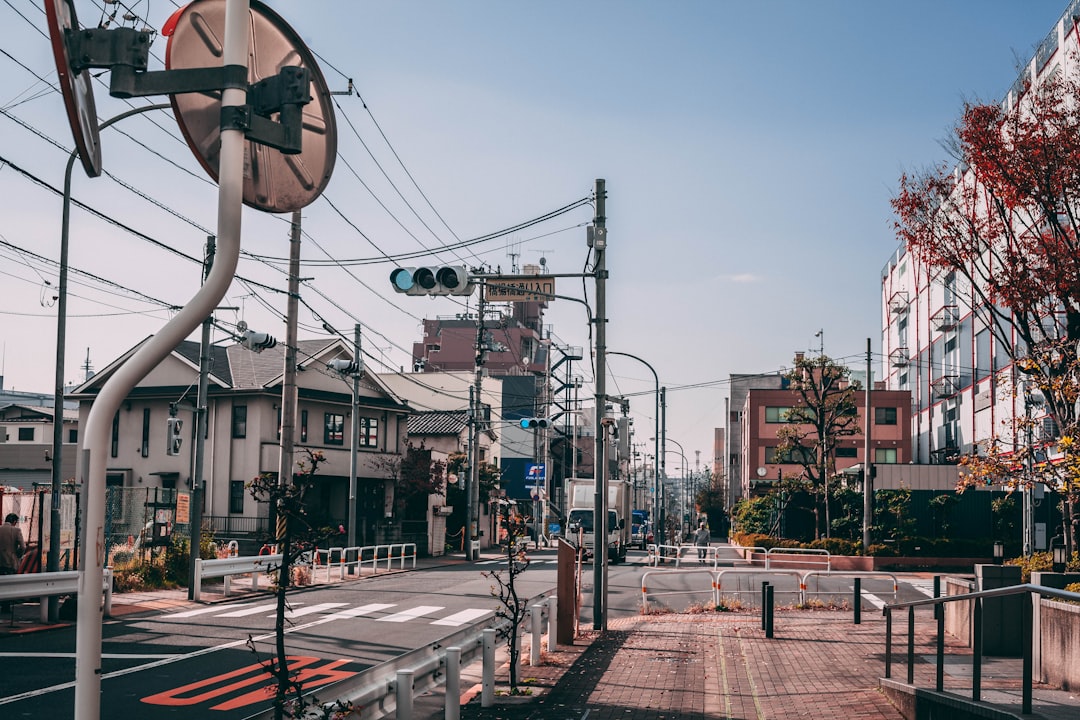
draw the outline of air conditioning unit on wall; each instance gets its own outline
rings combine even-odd
[[[433,506],[433,515],[438,516],[450,516],[453,512],[453,506]]]

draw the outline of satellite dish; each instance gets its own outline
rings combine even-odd
[[[303,107],[302,151],[297,154],[286,154],[274,148],[247,140],[245,145],[243,203],[273,213],[293,212],[307,206],[323,192],[333,171],[336,155],[336,123],[328,88],[316,61],[306,45],[284,20],[258,0],[251,0],[248,82],[252,84],[275,75],[284,67],[304,67],[310,72],[312,101]],[[166,69],[187,69],[220,66],[222,62],[226,0],[196,0],[172,15],[162,32],[169,37],[165,61]],[[175,94],[170,98],[180,129],[199,162],[214,180],[218,180],[220,142],[221,90],[216,92]]]
[[[90,75],[88,71],[73,72],[66,43],[68,33],[79,31],[78,23],[72,0],[46,0],[45,7],[50,39],[62,94],[77,152],[85,171],[89,177],[98,177],[102,170],[102,161],[99,129]]]
[[[767,469],[764,467],[759,467],[756,469],[756,473],[758,477],[764,477],[767,473]]]

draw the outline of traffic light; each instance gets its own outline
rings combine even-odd
[[[180,418],[170,417],[167,420],[167,455],[174,456],[180,454],[183,440],[181,434],[183,422]]]
[[[332,360],[327,364],[327,368],[332,371],[344,376],[349,376],[360,373],[362,369],[362,363],[344,358],[338,358]]]
[[[520,419],[520,426],[524,429],[528,429],[532,430],[549,428],[551,425],[551,421],[547,418],[542,418],[530,417]]]
[[[466,266],[445,266],[443,267],[416,267],[396,268],[390,272],[390,280],[396,292],[411,295],[471,295],[475,286],[470,280]]]
[[[276,339],[272,336],[268,334],[245,330],[241,340],[241,345],[246,348],[256,353],[261,353],[263,349],[273,348],[277,343]]]

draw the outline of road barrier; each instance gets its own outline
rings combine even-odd
[[[446,718],[457,718],[461,668],[478,659],[483,659],[481,706],[488,707],[494,703],[495,653],[497,635],[509,629],[509,623],[493,617],[457,631],[333,685],[335,701],[347,702],[363,710],[358,716],[362,718],[394,717],[398,720],[413,720],[413,699],[446,682]],[[530,613],[540,612],[548,617],[548,634],[555,635],[555,629],[550,623],[555,614],[554,599],[538,596],[529,600]],[[247,720],[271,720],[276,711],[269,709],[253,716]],[[538,647],[540,642],[533,625],[533,643]],[[327,689],[321,688],[315,692],[325,696]]]
[[[765,567],[768,569],[772,568],[774,563],[778,562],[787,565],[814,565],[819,566],[823,564],[826,571],[831,570],[831,555],[828,550],[821,548],[786,548],[774,547],[766,550]],[[783,558],[776,558],[777,555],[796,555],[817,556],[807,559]],[[824,557],[824,562],[819,558]]]
[[[329,582],[331,578],[331,568],[337,568],[339,579],[344,580],[347,571],[352,575],[354,567],[357,573],[362,573],[365,566],[369,564],[373,573],[379,573],[381,563],[385,563],[385,570],[390,571],[395,563],[404,571],[407,560],[411,560],[411,569],[415,569],[417,557],[417,545],[413,543],[396,543],[370,546],[332,547],[314,550],[315,564],[325,566],[325,579]]]
[[[224,594],[229,596],[231,576],[245,574],[250,575],[252,579],[252,587],[257,588],[259,584],[259,578],[261,574],[280,569],[283,557],[280,553],[255,556],[204,560],[197,558],[195,562],[194,584],[192,598],[196,602],[200,601],[201,587],[203,580],[207,578],[224,578]]]
[[[891,580],[891,589],[877,594],[892,593],[894,601],[898,594],[898,579],[893,573],[874,571],[854,571],[848,572],[812,571],[802,572],[792,569],[758,568],[747,567],[743,568],[707,569],[659,569],[646,571],[641,578],[642,612],[648,612],[650,598],[674,595],[699,595],[710,592],[714,606],[719,606],[725,595],[743,595],[754,596],[761,592],[759,587],[724,587],[724,579],[730,578],[766,576],[770,578],[777,577],[790,577],[794,579],[794,586],[791,590],[778,587],[773,582],[775,594],[786,593],[796,596],[798,604],[805,605],[811,595],[839,595],[837,591],[820,591],[819,577],[833,578],[886,579]],[[650,584],[650,578],[692,576],[696,574],[708,576],[711,580],[709,589],[697,588],[675,590],[659,590]],[[808,579],[814,579],[814,590],[808,590]]]
[[[77,595],[80,571],[64,571],[62,572],[28,573],[0,576],[0,601],[6,602],[36,598],[40,598],[40,622],[48,623],[48,605],[47,598],[62,595]],[[112,572],[110,568],[105,568],[103,577],[104,615],[110,618],[112,602]]]

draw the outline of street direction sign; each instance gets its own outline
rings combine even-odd
[[[511,278],[484,278],[484,299],[489,302],[528,302],[543,301],[548,302],[554,299],[555,289],[555,276],[538,276],[518,276]]]

